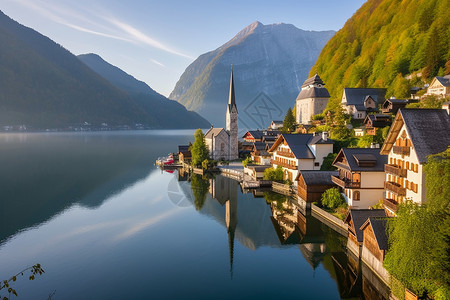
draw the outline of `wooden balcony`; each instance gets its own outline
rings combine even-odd
[[[402,146],[393,146],[393,153],[400,155],[409,155],[410,153],[410,147]]]
[[[399,184],[393,182],[385,181],[385,189],[386,189],[398,195],[399,196],[406,196],[406,188],[401,187]]]
[[[398,204],[395,200],[386,198],[384,200],[383,198],[383,203],[385,207],[386,207],[395,213],[397,212],[398,208]]]
[[[293,170],[297,170],[297,166],[292,164],[285,163],[277,160],[271,159],[271,164],[274,165],[274,164],[277,165]]]
[[[276,151],[276,155],[277,155],[290,158],[295,158],[294,154],[290,152],[286,151],[282,151],[278,150]]]
[[[342,179],[338,177],[334,176],[331,176],[332,182],[339,186],[343,188],[360,188],[361,184],[360,182],[352,182],[346,179]]]
[[[388,173],[401,177],[406,178],[407,176],[407,170],[405,169],[403,169],[398,166],[390,164],[385,164],[385,172]]]

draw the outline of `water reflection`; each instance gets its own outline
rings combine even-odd
[[[294,199],[269,191],[254,190],[249,194],[243,194],[237,181],[220,175],[208,179],[199,175],[193,174],[190,176],[192,192],[195,196],[193,200],[197,210],[202,214],[206,214],[225,226],[228,236],[228,240],[230,264],[230,274],[233,275],[235,237],[244,246],[254,250],[261,246],[280,247],[288,247],[297,246],[303,259],[315,270],[321,265],[337,283],[339,294],[342,299],[354,298],[375,299],[389,299],[389,288],[368,268],[350,252],[346,250],[347,237],[339,234],[314,217],[301,201]],[[263,201],[268,205],[261,205],[254,202]],[[209,187],[209,195],[205,195],[206,187]],[[185,180],[185,176],[179,176],[179,180]]]

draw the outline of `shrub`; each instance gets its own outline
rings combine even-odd
[[[322,206],[327,207],[331,209],[335,209],[339,207],[340,206],[345,204],[345,200],[337,188],[332,188],[327,190],[323,193],[321,198]]]

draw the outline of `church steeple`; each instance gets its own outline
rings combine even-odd
[[[231,72],[230,83],[229,96],[228,107],[228,111],[231,112],[232,108],[235,107],[237,113],[237,109],[235,101],[235,92],[234,87],[233,70],[233,65],[231,65]]]

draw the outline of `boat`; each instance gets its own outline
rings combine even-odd
[[[156,160],[156,164],[162,166],[166,166],[173,165],[175,161],[174,162],[173,155],[171,154],[167,157],[159,158]]]

